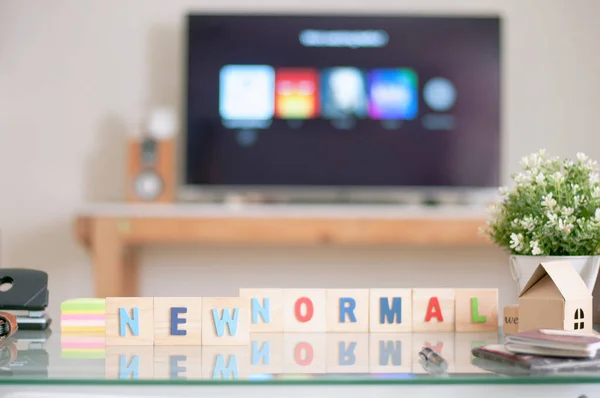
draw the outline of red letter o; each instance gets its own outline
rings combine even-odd
[[[313,346],[306,342],[303,342],[296,345],[294,354],[295,362],[302,366],[307,366],[312,363],[314,356]],[[304,356],[302,354],[304,350]]]
[[[306,297],[301,297],[296,301],[294,310],[296,319],[300,322],[307,322],[311,320],[313,316],[314,309],[312,301]],[[306,307],[306,314],[302,315],[301,308],[304,303]]]

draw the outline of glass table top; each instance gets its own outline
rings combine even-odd
[[[433,333],[361,334],[336,333],[324,334],[252,334],[250,346],[105,346],[103,335],[83,334],[69,335],[48,331],[20,331],[14,336],[0,343],[0,384],[77,384],[84,385],[125,384],[216,384],[223,383],[262,384],[428,384],[553,383],[600,383],[600,373],[579,373],[532,375],[507,367],[479,362],[471,354],[471,349],[478,346],[503,342],[503,333]],[[441,373],[433,369],[425,368],[420,361],[418,353],[425,345],[433,348],[447,363],[447,371]]]

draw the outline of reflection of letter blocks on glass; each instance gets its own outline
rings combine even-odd
[[[370,332],[408,332],[412,331],[412,289],[370,289]]]
[[[222,346],[233,345],[248,345],[250,341],[250,299],[246,298],[233,297],[231,298],[202,298],[202,345],[218,345]]]
[[[158,380],[163,380],[167,379],[176,380],[190,380],[202,378],[202,347],[198,346],[189,346],[185,347],[181,346],[158,346],[154,348],[154,378]]]
[[[369,332],[369,289],[327,289],[327,332]]]
[[[413,332],[428,331],[454,331],[455,327],[455,296],[454,289],[445,289],[413,289],[413,293],[412,297],[413,303]]]
[[[327,363],[326,369],[327,373],[369,373],[369,333],[329,333],[326,335]]]
[[[288,333],[293,332],[317,332],[322,333],[326,332],[326,289],[284,289],[284,332]]]
[[[174,346],[181,345],[189,346],[202,344],[202,299],[198,297],[177,298],[157,297],[154,300],[154,316],[155,328],[154,345]]]
[[[250,374],[278,374],[283,373],[283,334],[279,333],[252,333],[250,347]]]
[[[105,363],[105,377],[108,379],[131,380],[154,379],[154,347],[148,346],[112,346],[106,348]]]
[[[202,378],[206,380],[247,380],[250,373],[250,358],[248,346],[204,346],[202,350]]]
[[[119,345],[129,346],[150,345],[154,345],[154,298],[106,298],[106,346]]]
[[[478,332],[497,331],[499,326],[498,313],[498,289],[455,289],[455,299],[456,317],[455,328],[456,332]]]
[[[284,373],[299,373],[303,374],[314,373],[326,373],[326,333],[287,333],[283,335],[284,343],[283,369]]]
[[[266,333],[268,332],[283,333],[283,289],[240,289],[239,295],[250,299],[251,311],[251,316],[250,333]]]
[[[412,334],[408,333],[371,333],[369,336],[369,369],[370,373],[412,373]]]

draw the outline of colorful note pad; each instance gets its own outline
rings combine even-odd
[[[101,359],[105,358],[105,337],[103,333],[96,334],[61,334],[61,358],[78,359]]]
[[[105,333],[105,299],[87,298],[80,298],[78,299],[71,299],[66,301],[61,304],[61,331],[64,333]]]

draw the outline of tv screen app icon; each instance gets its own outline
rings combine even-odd
[[[366,76],[364,72],[359,69],[351,67],[338,67],[323,70],[321,77],[321,103],[322,109],[321,113],[323,117],[331,119],[352,117],[359,118],[363,118],[367,116],[367,91]]]
[[[219,109],[221,117],[226,120],[243,120],[247,121],[256,120],[268,120],[273,118],[274,112],[274,96],[275,74],[273,67],[263,65],[227,65],[222,68],[220,72],[220,88]]]
[[[318,95],[318,74],[316,69],[308,68],[278,68],[275,75],[275,113],[276,117],[284,119],[309,119],[317,116],[319,106]]]
[[[369,116],[374,119],[385,120],[409,120],[413,119],[417,116],[418,108],[418,81],[416,73],[412,69],[404,68],[406,69],[375,69],[369,72],[368,83],[369,107],[368,105]]]

